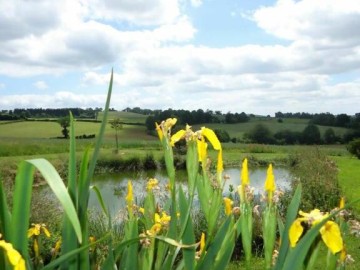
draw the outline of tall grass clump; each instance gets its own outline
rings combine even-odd
[[[305,151],[297,152],[290,157],[292,165],[291,172],[294,176],[294,180],[291,187],[295,188],[300,182],[303,187],[303,194],[300,206],[302,210],[310,210],[316,208],[320,208],[329,211],[337,206],[340,198],[340,189],[337,178],[338,170],[334,161],[332,160],[316,148],[310,148]]]
[[[67,181],[67,187],[52,165],[44,159],[34,159],[21,162],[16,176],[12,210],[8,208],[2,183],[0,181],[0,269],[145,269],[224,269],[230,261],[237,240],[240,238],[245,256],[245,269],[251,269],[254,254],[252,248],[254,225],[254,194],[249,177],[247,158],[242,163],[242,171],[237,190],[240,200],[236,203],[229,197],[224,197],[223,149],[213,130],[204,127],[194,132],[189,125],[172,135],[172,129],[178,120],[173,117],[156,124],[156,129],[163,151],[165,167],[168,175],[167,191],[168,195],[162,200],[155,194],[159,188],[157,179],[152,178],[147,181],[142,202],[136,201],[132,181],[128,181],[126,195],[122,197],[125,206],[122,210],[121,226],[115,231],[111,217],[104,204],[99,190],[91,184],[106,125],[113,79],[111,74],[109,89],[101,126],[94,149],[90,154],[89,148],[85,151],[81,163],[77,167],[73,117],[70,113],[70,145]],[[327,269],[344,269],[346,251],[343,243],[340,211],[345,207],[342,202],[339,209],[330,214],[322,213],[318,208],[307,212],[299,211],[302,191],[302,184],[298,185],[294,193],[285,218],[279,217],[275,179],[270,164],[264,184],[264,198],[261,216],[265,259],[263,265],[263,269],[311,269],[313,262],[317,260],[317,248],[324,243],[329,252]],[[42,243],[52,236],[45,223],[30,224],[30,205],[32,194],[33,177],[35,170],[39,170],[54,193],[63,209],[62,224],[58,234],[61,235],[54,245],[49,259]],[[180,141],[186,141],[186,152],[187,190],[176,184],[176,169],[173,148]],[[102,207],[105,222],[92,220],[88,212],[89,192],[95,192]],[[193,221],[192,210],[197,205],[202,216],[201,224],[197,224]],[[208,152],[216,155],[214,169],[211,169]],[[90,235],[90,229],[97,235]]]

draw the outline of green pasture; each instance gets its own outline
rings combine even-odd
[[[360,198],[360,159],[353,157],[333,157],[339,169],[338,176],[339,183],[346,199],[349,202],[353,201]],[[358,215],[360,215],[360,203],[356,204],[353,207]]]
[[[113,119],[118,118],[121,119],[119,120],[125,123],[132,123],[145,124],[145,121],[147,117],[146,115],[139,114],[130,112],[116,111],[110,111],[108,115],[108,118],[109,120]],[[97,116],[97,120],[101,120],[103,117],[103,112],[99,112]]]
[[[31,121],[24,121],[22,122],[15,122],[4,125],[0,125],[0,157],[10,156],[39,155],[55,153],[64,153],[68,152],[69,146],[69,141],[58,137],[62,136],[60,124],[53,122]],[[145,145],[150,144],[157,143],[157,137],[148,135],[145,130],[145,126],[135,125],[127,125],[123,124],[123,129],[118,132],[120,144],[120,148],[141,148]],[[77,121],[75,127],[75,136],[88,135],[93,134],[97,135],[101,123],[87,122]],[[115,130],[109,125],[106,126],[103,148],[110,149],[115,147]],[[77,139],[77,150],[82,152],[85,148],[94,144],[95,139]]]
[[[0,139],[5,138],[39,139],[46,139],[60,137],[62,136],[61,130],[62,130],[61,126],[55,122],[31,121],[25,121],[21,122],[17,122],[9,123],[5,125],[0,125]],[[119,131],[119,138],[123,140],[134,140],[134,136],[135,134],[137,139],[144,140],[154,139],[154,137],[147,135],[144,126],[136,125],[128,125],[124,124],[123,129]],[[101,123],[91,122],[86,122],[78,121],[75,125],[75,135],[77,136],[85,134],[97,134]],[[115,135],[115,130],[111,128],[110,124],[106,126],[105,135],[107,137],[111,137]]]
[[[302,132],[308,124],[309,121],[306,119],[283,119],[283,123],[279,123],[276,118],[267,118],[253,118],[248,122],[244,123],[230,124],[218,123],[210,124],[206,124],[206,127],[213,129],[221,129],[226,130],[229,134],[231,138],[242,138],[244,134],[252,130],[257,124],[261,124],[268,128],[273,134],[280,131],[285,130],[289,130],[295,132]],[[334,131],[337,136],[341,136],[346,133],[350,129],[338,127],[331,127]],[[322,136],[329,127],[327,126],[318,126]],[[203,125],[194,125],[194,128],[197,129]]]

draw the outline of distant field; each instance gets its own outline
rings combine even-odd
[[[276,118],[267,118],[253,118],[248,122],[244,123],[232,124],[205,124],[205,126],[214,129],[221,129],[225,130],[229,133],[230,137],[242,138],[245,133],[250,131],[256,124],[261,124],[267,127],[273,133],[283,130],[289,130],[298,132],[302,132],[308,124],[308,120],[304,119],[283,119],[283,123],[279,123]],[[341,136],[349,130],[345,128],[335,127],[331,127],[334,131],[336,135]],[[322,126],[318,126],[322,135],[330,127]],[[202,125],[193,125],[197,129]]]
[[[62,136],[61,131],[62,129],[58,123],[54,122],[28,121],[30,122],[25,121],[23,122],[17,122],[11,123],[4,125],[0,125],[0,138],[17,138],[40,139],[60,137]],[[133,140],[137,139],[144,140],[152,139],[153,137],[146,134],[144,126],[130,125],[124,125],[122,130],[119,131],[119,139],[129,139]],[[75,121],[75,136],[86,134],[97,134],[100,128],[101,123],[85,122]],[[111,128],[110,124],[108,124],[105,131],[105,138],[112,137],[115,135],[115,130]]]
[[[110,111],[108,117],[108,119],[112,120],[110,119],[120,118],[121,121],[125,123],[132,123],[145,124],[145,121],[147,117],[146,115],[139,114],[130,112],[116,111]],[[97,117],[97,120],[101,120],[103,116],[103,112],[100,112]]]

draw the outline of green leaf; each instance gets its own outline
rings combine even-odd
[[[0,231],[1,231],[3,235],[2,238],[5,240],[9,241],[10,237],[11,220],[11,216],[8,206],[5,193],[4,192],[2,179],[0,177]]]
[[[15,249],[19,251],[25,259],[27,266],[27,268],[31,269],[29,265],[30,261],[28,251],[28,242],[27,231],[29,227],[30,208],[32,191],[34,168],[29,162],[22,161],[19,166],[16,177],[15,182],[15,187],[13,199],[13,209],[10,230],[10,239]]]
[[[288,233],[291,225],[297,216],[301,198],[301,194],[302,190],[301,184],[299,184],[296,189],[290,204],[288,208],[287,214],[286,216],[285,227],[282,233],[283,237],[281,240],[281,245],[279,249],[279,255],[276,262],[274,269],[278,270],[282,269],[289,250],[289,237]]]
[[[56,170],[47,160],[43,159],[34,159],[32,160],[27,160],[27,162],[31,164],[37,168],[41,173],[44,177],[49,186],[60,202],[64,209],[65,213],[69,219],[75,231],[78,241],[81,243],[83,239],[82,239],[80,223],[73,203],[61,178]],[[21,218],[24,219],[24,217]]]
[[[185,213],[182,215],[180,215],[181,222],[182,226],[184,229],[184,234],[182,235],[182,239],[183,243],[187,244],[194,243],[195,241],[194,229],[193,226],[190,216],[190,213],[188,213],[188,209],[189,207],[185,196],[181,186],[180,185],[179,194],[179,207],[180,213]],[[191,270],[189,269],[194,269],[195,265],[195,249],[183,249],[183,253],[185,265],[185,268]]]
[[[101,146],[104,135],[105,129],[107,124],[108,114],[109,109],[112,90],[113,82],[113,71],[112,69],[111,74],[110,81],[107,96],[103,117],[100,129],[96,142],[94,152],[91,160],[89,166],[87,178],[89,183],[94,175],[95,167],[97,161]]]
[[[211,269],[214,264],[215,260],[216,257],[221,247],[224,240],[224,236],[225,236],[230,226],[231,222],[231,216],[229,216],[220,228],[215,237],[213,241],[210,245],[204,257],[199,261],[197,266],[196,269],[202,270],[206,270]],[[208,243],[207,246],[209,245]]]
[[[75,132],[74,125],[74,119],[72,114],[70,110],[70,146],[69,157],[68,180],[68,192],[72,200],[73,204],[77,207],[77,188],[76,177],[77,173],[76,162]],[[67,216],[64,216],[62,228],[62,241],[61,254],[67,253],[78,248],[78,244],[75,231],[72,226],[70,221]],[[65,261],[63,265],[62,264],[60,269],[72,270],[76,270],[78,268],[77,263],[77,259],[70,261]]]
[[[57,269],[57,267],[67,261],[72,259],[84,250],[88,249],[112,236],[110,234],[106,234],[105,236],[94,242],[83,246],[60,256],[60,257],[51,262],[42,268],[42,270],[46,270]]]
[[[103,198],[100,191],[97,187],[98,186],[90,186],[90,189],[94,191],[97,197],[98,201],[99,202],[102,209],[106,216],[108,216],[108,212],[106,208],[104,203]]]

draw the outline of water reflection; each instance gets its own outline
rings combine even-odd
[[[165,171],[147,171],[145,172],[139,172],[115,174],[105,174],[96,176],[92,184],[97,186],[100,190],[104,200],[105,205],[109,208],[112,215],[116,214],[118,210],[124,207],[124,198],[126,195],[127,184],[128,180],[133,181],[134,192],[139,198],[140,201],[144,194],[146,182],[149,178],[154,178],[158,179],[163,191],[168,181],[167,175]],[[267,168],[260,167],[253,170],[249,170],[250,178],[250,184],[255,190],[255,194],[264,192],[264,183],[266,176],[266,172]],[[290,187],[291,176],[288,170],[284,168],[276,168],[272,170],[275,176],[277,188],[286,189]],[[227,175],[229,178],[226,182],[224,190],[224,193],[228,193],[231,184],[236,189],[240,182],[240,176],[241,170],[238,168],[228,168],[230,169],[225,169],[223,175]],[[178,183],[182,185],[186,188],[186,184],[187,178],[186,171],[177,171],[176,179]],[[89,208],[100,208],[96,197],[94,193],[91,193],[89,201]]]

